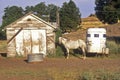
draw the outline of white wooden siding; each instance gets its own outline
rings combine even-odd
[[[25,55],[26,56],[28,54],[35,54],[42,53],[46,55],[46,34],[45,30],[41,30],[35,29],[37,30],[23,30],[17,35],[15,40],[16,42],[16,51],[19,56],[21,55]],[[16,33],[18,30],[15,30]]]

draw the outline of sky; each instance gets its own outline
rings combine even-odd
[[[0,0],[0,25],[2,22],[2,17],[4,14],[4,9],[9,6],[9,7],[14,6],[22,7],[23,9],[27,6],[35,6],[35,5],[40,3],[41,2],[45,2],[46,6],[48,4],[54,4],[61,7],[62,6],[64,2],[69,2],[69,0]],[[95,0],[73,0],[78,8],[79,8],[81,15],[82,18],[88,17],[91,13],[95,13],[94,9],[95,5]]]

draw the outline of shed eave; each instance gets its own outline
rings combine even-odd
[[[8,25],[4,27],[4,30],[6,30],[6,29],[11,27],[11,29],[13,25],[14,25],[19,21],[27,16],[29,16],[29,15],[33,17],[37,20],[38,20],[51,27],[54,29],[58,28],[54,26],[42,19],[35,15],[31,13],[29,13],[24,16],[20,18]]]

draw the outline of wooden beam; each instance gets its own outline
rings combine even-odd
[[[57,43],[55,41],[51,39],[52,38],[47,36],[47,38],[53,42],[53,43]]]
[[[23,28],[21,28],[12,36],[13,37],[9,39],[7,43],[8,44],[21,32]]]

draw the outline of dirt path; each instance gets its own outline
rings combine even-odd
[[[71,58],[67,60],[63,58],[45,58],[43,62],[37,63],[28,63],[26,62],[26,58],[4,58],[0,57],[0,80],[16,80],[17,77],[17,80],[49,80],[62,80],[60,79],[67,80],[71,80],[75,79],[78,74],[80,75],[80,73],[87,71],[91,71],[93,72],[99,70],[103,70],[111,72],[120,72],[120,59],[116,59],[100,58],[88,58],[85,60],[80,59],[75,57],[71,57]]]

